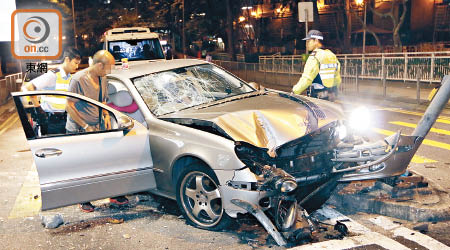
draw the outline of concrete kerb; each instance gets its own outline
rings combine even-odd
[[[414,222],[430,222],[450,220],[450,195],[438,185],[424,178],[424,182],[428,183],[427,191],[420,188],[411,188],[409,194],[405,193],[405,197],[399,197],[393,198],[392,189],[393,187],[379,180],[374,182],[372,186],[366,187],[353,193],[348,193],[342,191],[350,185],[356,182],[339,184],[337,188],[327,202],[327,204],[334,206],[340,211],[346,214],[352,214],[362,212],[382,215],[409,221]]]

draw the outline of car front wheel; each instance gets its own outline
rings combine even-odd
[[[212,170],[198,163],[194,163],[184,168],[177,182],[177,202],[182,212],[188,223],[199,228],[211,230],[218,230],[222,229],[228,225],[231,219],[225,212],[223,206],[222,197],[219,190],[218,179]]]

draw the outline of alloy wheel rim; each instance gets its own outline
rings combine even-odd
[[[217,184],[207,174],[196,171],[185,176],[181,184],[180,194],[182,205],[188,217],[197,224],[204,227],[212,227],[218,224],[223,214],[222,201],[220,193]]]

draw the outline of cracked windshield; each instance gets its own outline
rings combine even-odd
[[[242,81],[231,75],[219,68],[209,64],[204,65],[174,69],[145,76],[133,79],[134,84],[153,114],[159,116],[202,104],[208,103],[225,98],[253,91],[253,89]]]

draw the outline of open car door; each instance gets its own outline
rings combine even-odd
[[[18,92],[12,93],[22,125],[37,167],[40,183],[42,199],[42,210],[46,210],[69,205],[110,197],[138,192],[156,188],[149,142],[148,130],[140,123],[133,120],[127,116],[105,105],[83,96],[69,92],[51,91],[35,91],[31,92]],[[108,110],[112,128],[93,132],[57,133],[46,131],[45,126],[49,127],[54,120],[49,118],[49,114],[43,113],[28,103],[31,96],[42,98],[67,97],[75,98],[80,102],[85,102],[95,106],[101,111]],[[66,113],[59,113],[59,119],[66,119]]]

